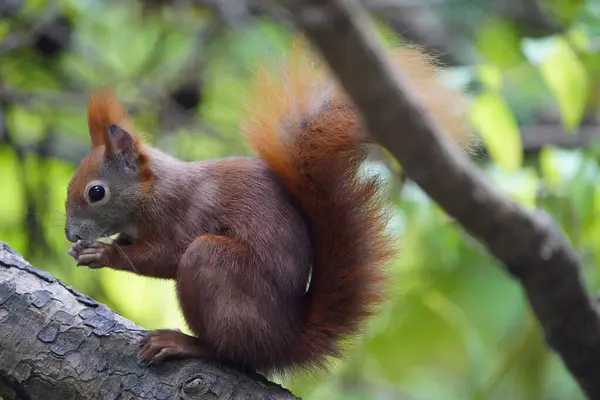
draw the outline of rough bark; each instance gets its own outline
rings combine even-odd
[[[6,400],[19,399],[45,400],[88,399],[207,399],[297,399],[288,391],[258,375],[249,376],[218,365],[197,360],[170,361],[163,364],[146,366],[137,362],[137,341],[147,331],[61,282],[48,273],[32,266],[5,243],[0,242],[0,396]]]
[[[582,278],[577,254],[550,216],[541,210],[527,210],[500,192],[480,171],[475,168],[425,112],[416,95],[412,92],[403,74],[394,70],[377,39],[364,9],[351,0],[279,0],[289,9],[299,27],[305,32],[331,68],[349,95],[360,109],[367,127],[376,139],[394,155],[410,178],[469,232],[481,241],[520,283],[543,330],[547,342],[560,356],[585,393],[592,399],[600,399],[600,318],[591,297],[587,292]]]

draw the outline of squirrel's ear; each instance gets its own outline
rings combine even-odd
[[[133,135],[117,124],[111,124],[108,128],[106,145],[105,146],[106,155],[117,155],[122,163],[123,162],[125,168],[133,170],[137,168],[136,162],[137,156],[136,141]]]

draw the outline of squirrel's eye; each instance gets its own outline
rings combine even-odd
[[[105,194],[105,188],[99,185],[95,185],[90,188],[89,187],[88,194],[89,198],[92,203],[100,201],[104,198]]]

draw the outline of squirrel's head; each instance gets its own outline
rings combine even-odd
[[[91,142],[91,149],[82,161],[70,181],[67,192],[65,234],[68,240],[72,242],[79,240],[92,241],[118,233],[124,233],[134,237],[136,214],[152,179],[147,158],[141,148],[142,144],[127,116],[125,109],[116,99],[110,90],[100,89],[91,95],[88,105],[88,123]]]

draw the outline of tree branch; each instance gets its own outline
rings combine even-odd
[[[249,376],[218,365],[197,360],[170,361],[160,365],[145,366],[137,363],[137,341],[146,331],[100,304],[60,282],[48,273],[33,267],[5,243],[0,242],[0,396],[7,400],[17,399],[60,400],[73,398],[82,399],[262,399],[297,399],[288,391],[258,375]]]
[[[520,126],[520,130],[524,152],[536,152],[547,146],[569,149],[585,148],[595,144],[600,138],[600,126],[597,124],[581,125],[575,133],[569,134],[559,125],[546,125],[539,124],[535,125]]]
[[[600,399],[600,319],[582,280],[577,256],[562,232],[548,215],[540,210],[530,212],[498,191],[468,160],[425,112],[416,95],[411,92],[403,74],[394,70],[382,47],[377,44],[376,37],[365,12],[354,0],[279,0],[289,9],[297,24],[313,42],[350,96],[360,109],[367,127],[377,140],[397,158],[404,170],[424,191],[469,232],[485,244],[490,252],[504,264],[509,272],[518,278],[543,329],[547,342],[557,352],[589,398]]]
[[[391,0],[361,0],[361,4],[365,6],[369,12],[388,22],[401,36],[412,43],[423,46],[426,51],[436,55],[439,61],[447,66],[468,65],[472,64],[475,57],[473,49],[469,44],[465,35],[455,31],[451,31],[449,26],[441,17],[433,2],[424,0],[409,0],[405,1]]]

